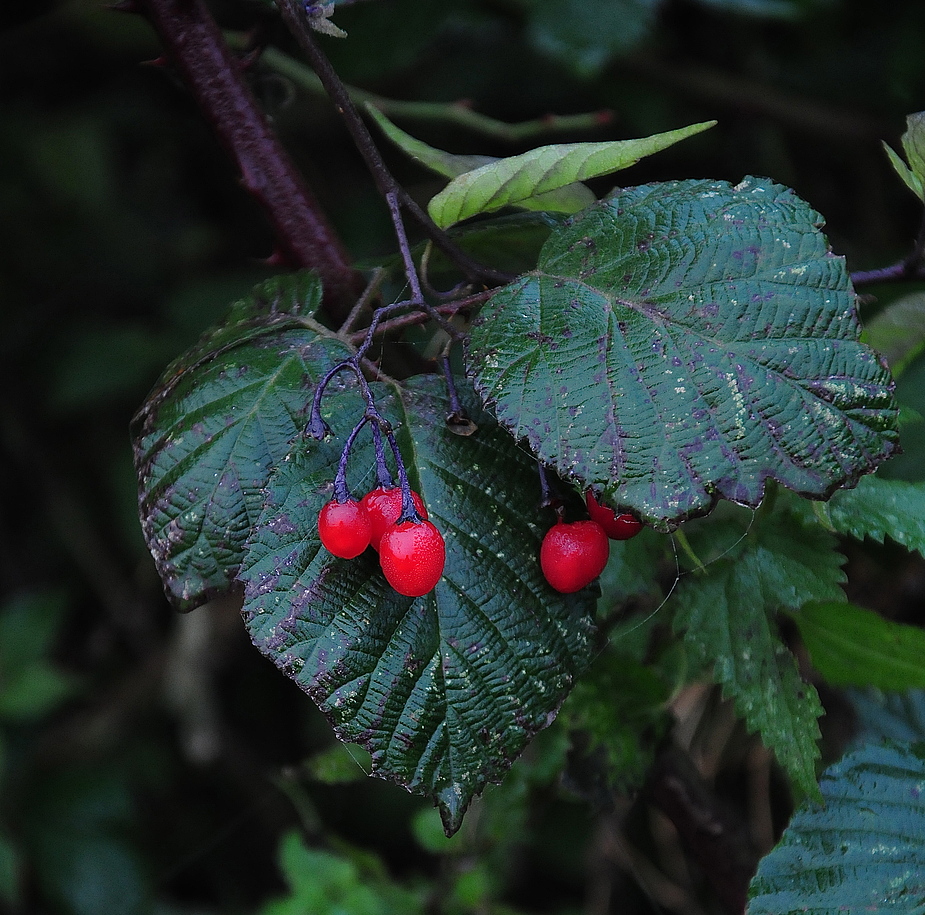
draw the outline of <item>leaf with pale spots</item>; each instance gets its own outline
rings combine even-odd
[[[283,458],[305,424],[317,379],[337,362],[351,354],[344,343],[331,339],[311,317],[321,300],[320,283],[311,273],[276,278],[257,287],[249,298],[233,304],[228,322],[208,332],[197,345],[169,367],[133,421],[132,432],[143,531],[170,600],[181,610],[188,610],[231,588],[243,552],[244,540],[261,510],[264,488],[272,468]]]
[[[839,486],[851,485],[898,449],[897,412],[889,372],[873,351],[860,342],[852,289],[842,260],[829,252],[819,215],[789,189],[752,177],[737,186],[715,181],[670,182],[625,189],[566,221],[546,241],[537,268],[499,291],[484,309],[472,334],[467,367],[481,396],[494,406],[499,421],[563,476],[601,492],[610,505],[628,507],[661,530],[709,510],[720,497],[756,506],[769,478],[812,498],[826,498]]]
[[[804,802],[795,813],[776,848],[762,860],[749,888],[746,915],[868,915],[887,912],[893,915],[921,915],[925,909],[925,807],[922,802],[922,787],[925,782],[925,743],[884,741],[860,746],[824,772],[820,785],[823,803]]]
[[[336,559],[321,547],[317,533],[317,513],[332,496],[332,478],[344,440],[365,407],[357,395],[345,392],[323,398],[323,410],[333,434],[326,442],[298,441],[270,480],[265,509],[249,541],[239,577],[245,584],[244,616],[254,643],[313,698],[344,741],[362,744],[371,754],[373,773],[436,799],[448,833],[458,828],[471,798],[490,782],[497,782],[534,734],[551,722],[587,658],[597,586],[566,596],[552,591],[541,574],[537,556],[542,535],[554,519],[534,509],[540,499],[535,464],[480,407],[470,388],[460,380],[462,402],[478,429],[468,438],[453,433],[445,423],[446,395],[444,381],[420,376],[395,389],[375,385],[377,404],[395,428],[413,488],[422,494],[430,517],[446,539],[445,573],[433,592],[417,599],[400,596],[386,584],[372,548],[353,561]],[[360,434],[348,463],[348,487],[358,496],[376,485],[373,436]]]
[[[728,547],[728,532],[715,524],[706,524],[702,534],[690,537],[694,552],[704,557],[714,553],[712,539],[721,539],[723,557],[707,564],[705,574],[684,576],[672,597],[675,628],[683,633],[686,644],[700,663],[712,666],[715,678],[751,731],[757,731],[802,793],[817,793],[814,764],[819,754],[816,743],[819,736],[817,718],[823,711],[814,688],[800,678],[795,660],[780,637],[776,620],[778,611],[798,608],[810,601],[836,601],[845,599],[840,584],[845,578],[841,570],[842,556],[836,551],[834,538],[816,525],[803,526],[787,512],[776,512],[742,528],[739,540]]]

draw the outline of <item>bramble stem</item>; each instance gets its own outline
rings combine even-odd
[[[273,131],[242,74],[240,64],[226,44],[221,32],[202,0],[137,0],[137,5],[157,31],[168,56],[224,146],[238,164],[244,186],[263,208],[272,226],[282,257],[290,266],[315,269],[323,283],[326,305],[334,312],[343,311],[343,301],[353,296],[362,285],[346,250]]]

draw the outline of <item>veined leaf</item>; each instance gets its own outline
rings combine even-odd
[[[430,146],[402,131],[372,105],[367,103],[367,110],[390,140],[410,156],[438,174],[452,179],[482,167],[500,161],[495,157],[479,155],[457,155]],[[538,211],[570,213],[578,212],[595,201],[595,194],[584,185],[576,181],[543,193],[529,195],[515,203],[518,208]]]
[[[777,847],[759,863],[758,872],[750,885],[747,915],[863,915],[888,912],[894,915],[921,915],[925,910],[925,809],[920,798],[925,777],[925,743],[900,744],[888,743],[864,745],[824,772],[820,785],[824,804],[804,803],[794,816]]]
[[[835,686],[870,686],[887,691],[903,691],[914,688],[925,689],[925,666],[921,663],[925,654],[925,632],[920,628],[887,620],[873,612],[843,601],[835,602],[811,602],[792,613],[814,667],[827,682]]]
[[[540,147],[516,156],[504,158],[459,176],[429,202],[428,211],[438,226],[445,227],[482,212],[490,212],[563,187],[572,183],[611,173],[629,167],[644,157],[660,151],[715,125],[714,120],[640,139],[617,141],[562,144]]]
[[[816,744],[819,734],[816,718],[823,712],[814,688],[800,679],[795,660],[777,633],[776,613],[782,609],[799,607],[811,600],[841,600],[840,582],[845,579],[840,567],[843,558],[834,550],[834,538],[817,528],[802,528],[787,514],[765,518],[760,528],[753,528],[735,550],[708,565],[705,575],[683,577],[671,600],[676,608],[674,626],[683,632],[684,640],[700,661],[713,665],[714,675],[751,731],[757,731],[795,783],[807,794],[816,794],[814,763],[819,754]],[[707,554],[710,548],[694,543],[698,553]]]
[[[925,556],[925,484],[883,479],[878,476],[869,476],[860,480],[855,488],[835,492],[827,504],[821,506],[824,517],[836,532],[860,539],[867,537],[881,543],[888,537],[898,543]]]
[[[281,461],[304,426],[311,403],[315,380],[351,352],[345,344],[320,334],[323,330],[310,316],[321,297],[316,277],[279,278],[257,287],[252,297],[233,306],[231,321],[212,332],[168,369],[133,421],[132,427],[143,531],[170,600],[185,611],[230,588],[243,554],[244,539],[260,514],[264,488],[272,468]]]
[[[360,744],[370,751],[374,773],[436,799],[448,833],[457,829],[472,797],[501,776],[535,733],[550,723],[587,659],[596,586],[568,596],[555,593],[544,580],[538,562],[540,539],[551,520],[532,512],[538,494],[533,463],[479,406],[465,384],[460,393],[479,430],[469,438],[456,435],[445,425],[445,387],[441,379],[414,378],[399,389],[376,388],[377,404],[398,432],[412,485],[423,496],[430,518],[446,537],[446,572],[434,591],[420,598],[405,598],[387,586],[372,548],[353,561],[335,559],[319,544],[316,516],[331,496],[332,478],[345,437],[365,407],[359,395],[347,391],[324,397],[323,410],[334,435],[322,443],[298,441],[269,482],[266,506],[250,540],[239,577],[245,584],[244,616],[255,644],[314,699],[344,741]],[[372,436],[360,435],[349,459],[348,484],[356,494],[375,486]]]
[[[842,259],[832,256],[818,227],[822,219],[790,190],[764,180],[747,179],[735,188],[725,182],[691,181],[646,185],[617,193],[555,229],[541,252],[538,269],[497,292],[482,312],[472,333],[467,365],[479,392],[517,439],[525,439],[537,456],[583,488],[597,488],[610,505],[627,507],[661,530],[709,510],[719,497],[756,506],[769,477],[804,495],[826,499],[838,486],[851,485],[898,449],[897,412],[889,372],[872,350],[860,343],[853,293]]]

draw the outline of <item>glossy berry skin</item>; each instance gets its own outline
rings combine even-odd
[[[600,505],[589,490],[586,494],[586,503],[591,520],[595,521],[601,526],[608,537],[614,540],[626,540],[632,538],[642,530],[643,523],[630,513],[618,513],[608,507]]]
[[[543,573],[548,583],[560,593],[573,593],[580,590],[598,577],[606,565],[609,555],[609,541],[602,527],[593,520],[566,523],[560,520],[548,530],[541,545],[540,562]]]
[[[434,588],[442,575],[445,563],[445,546],[443,538],[438,529],[429,521],[416,522],[408,521],[391,527],[383,536],[380,542],[380,563],[384,576],[394,590],[405,596],[416,597],[426,594]]]
[[[402,501],[402,493],[400,487],[388,489],[379,488],[371,491],[362,498],[361,503],[366,510],[370,520],[371,529],[370,542],[374,549],[379,550],[381,540],[386,531],[395,524],[401,515]],[[428,515],[422,499],[418,493],[412,491],[412,500],[418,513],[423,520],[427,520]]]
[[[351,500],[339,503],[335,500],[326,504],[319,513],[318,524],[319,537],[326,549],[335,556],[346,559],[354,558],[363,552],[370,543],[371,526],[368,513],[361,503]]]

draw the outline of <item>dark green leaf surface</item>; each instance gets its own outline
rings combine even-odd
[[[756,730],[797,785],[806,793],[815,793],[814,763],[817,758],[818,716],[823,712],[814,688],[801,680],[794,659],[779,636],[775,616],[780,609],[799,607],[811,600],[837,600],[843,597],[839,584],[845,578],[840,568],[842,558],[834,549],[834,539],[819,529],[802,528],[786,515],[770,516],[724,558],[708,564],[705,576],[685,575],[672,598],[675,628],[683,630],[685,641],[698,659],[713,666],[715,678],[751,730]],[[698,553],[709,553],[695,542]]]
[[[333,559],[320,545],[315,524],[319,510],[332,497],[331,482],[343,441],[363,407],[349,392],[325,397],[322,405],[335,435],[323,443],[299,442],[271,479],[265,510],[250,540],[240,576],[246,585],[244,615],[255,645],[310,694],[345,741],[358,743],[370,750],[374,773],[436,798],[448,830],[457,829],[470,799],[489,781],[498,781],[532,736],[551,721],[586,659],[597,587],[567,597],[553,592],[542,577],[537,559],[541,535],[550,522],[535,510],[539,494],[533,463],[484,412],[464,385],[462,395],[479,431],[471,437],[456,436],[445,426],[445,388],[441,380],[415,378],[398,392],[377,391],[377,403],[398,431],[412,484],[422,495],[431,519],[446,537],[447,559],[444,575],[433,593],[414,599],[400,596],[385,583],[372,550],[351,561]],[[348,483],[357,495],[375,486],[372,437],[361,433],[348,465]]]
[[[610,504],[631,508],[656,527],[665,528],[708,510],[719,497],[756,506],[770,477],[803,494],[821,499],[875,467],[897,449],[897,413],[889,373],[872,351],[860,343],[853,294],[842,260],[832,255],[818,227],[821,218],[788,189],[752,177],[734,188],[725,182],[685,181],[630,188],[592,207],[555,230],[541,253],[538,269],[500,290],[486,307],[472,336],[468,366],[481,395],[495,405],[499,420],[561,474],[602,491]]]
[[[229,588],[243,554],[243,543],[262,506],[262,490],[273,466],[281,460],[304,425],[317,379],[338,361],[350,355],[347,345],[318,334],[322,330],[309,315],[321,299],[316,278],[280,278],[258,287],[253,298],[235,304],[230,322],[210,333],[197,346],[170,367],[133,422],[133,436],[143,530],[170,599],[184,611]]]
[[[881,543],[888,537],[909,549],[925,555],[925,483],[914,483],[871,476],[863,478],[854,489],[836,492],[824,507],[824,514],[835,531],[861,539],[869,537]]]
[[[914,688],[925,688],[925,630],[885,619],[872,611],[843,602],[810,603],[796,611],[793,616],[814,667],[828,683],[837,686],[871,686],[888,691],[902,691]]]
[[[749,891],[748,915],[865,915],[888,912],[894,915],[921,915],[925,910],[925,805],[921,802],[925,775],[925,744],[884,744],[866,744],[827,770],[820,783],[825,805],[804,804],[796,813],[777,847],[762,860]]]

